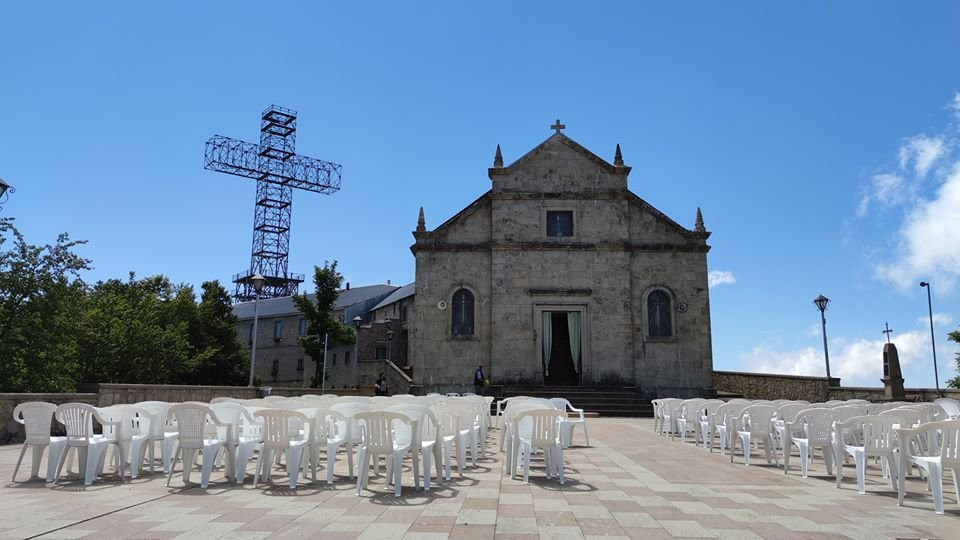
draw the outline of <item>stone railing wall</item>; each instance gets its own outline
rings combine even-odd
[[[259,388],[250,387],[217,386],[165,385],[125,384],[80,384],[81,393],[0,393],[0,444],[23,441],[23,426],[13,419],[13,410],[20,402],[41,401],[56,404],[79,402],[101,407],[117,404],[130,404],[142,401],[162,401],[173,402],[196,401],[207,402],[216,397],[232,397],[240,399],[254,399],[258,397]],[[372,396],[374,392],[373,384],[352,389],[328,389],[328,393],[344,396]],[[289,396],[297,396],[310,393],[319,394],[321,389],[272,387],[270,395]],[[58,427],[54,420],[54,431]]]
[[[869,401],[880,402],[887,401],[883,388],[863,387],[835,387],[830,389],[830,399],[840,400],[855,399],[865,399]],[[905,388],[905,401],[930,402],[935,400],[939,397],[936,389],[926,388]],[[960,399],[960,390],[954,389],[942,389],[941,392],[944,397]]]
[[[785,399],[806,400],[812,402],[829,400],[830,386],[826,377],[816,377],[770,374],[721,371],[714,371],[714,386],[718,392],[735,394],[747,399]],[[839,381],[834,379],[835,384]],[[884,390],[880,389],[881,395]]]

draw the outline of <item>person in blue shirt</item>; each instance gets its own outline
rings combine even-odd
[[[483,395],[483,391],[485,383],[486,378],[483,372],[483,366],[479,365],[474,374],[474,378],[473,383],[476,395]]]

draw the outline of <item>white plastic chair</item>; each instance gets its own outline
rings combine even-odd
[[[736,437],[731,437],[732,444],[730,458],[732,464],[736,450],[737,439],[741,442],[745,465],[749,467],[752,444],[762,442],[768,463],[776,458],[773,451],[773,437],[771,431],[771,420],[775,410],[774,405],[763,404],[759,405],[751,405],[743,409],[736,420],[737,424]]]
[[[732,438],[737,428],[737,418],[743,409],[750,405],[748,402],[740,401],[730,401],[719,407],[713,417],[713,433],[711,433],[707,446],[711,453],[713,450],[713,436],[716,435],[719,440],[719,452],[723,456],[725,449],[732,447]]]
[[[960,503],[960,484],[957,477],[960,472],[960,420],[945,420],[923,424],[915,429],[901,429],[898,433],[900,439],[900,450],[903,454],[901,465],[916,465],[927,473],[928,489],[933,493],[935,514],[944,514],[943,489],[943,476],[949,471],[952,477],[955,489],[958,494],[958,503]],[[909,443],[912,437],[924,436],[928,441],[938,441],[928,453],[924,454],[915,453],[910,449],[918,447]],[[898,506],[902,506],[904,494],[904,482],[902,474],[898,483]]]
[[[712,452],[713,436],[715,415],[717,411],[725,403],[721,400],[707,400],[698,408],[699,412],[698,427],[696,442],[704,445],[704,448]]]
[[[287,471],[289,476],[289,489],[296,489],[303,452],[309,441],[306,437],[300,438],[299,427],[308,426],[313,422],[308,416],[300,412],[282,409],[262,409],[253,414],[254,418],[262,421],[261,439],[253,484],[255,488],[258,484],[262,473],[266,481],[270,481],[273,460],[275,453],[282,452],[286,454]],[[292,420],[300,421],[296,424],[296,429],[291,429]]]
[[[367,487],[371,462],[378,464],[381,455],[387,459],[386,481],[389,485],[392,475],[395,494],[398,498],[402,492],[402,461],[404,456],[411,451],[413,440],[413,427],[411,419],[404,414],[384,411],[359,412],[355,418],[362,423],[361,436],[361,445],[359,453],[359,468],[357,477],[356,492],[358,496]],[[418,478],[418,463],[413,460],[414,477]]]
[[[798,446],[801,463],[802,478],[807,478],[809,464],[812,460],[816,448],[820,448],[823,454],[828,476],[832,475],[836,453],[832,429],[836,418],[835,410],[826,408],[813,408],[800,411],[793,420],[785,422],[782,441],[784,453],[783,458],[784,474],[788,474],[791,455],[791,447],[794,444]]]
[[[80,473],[85,485],[91,485],[94,479],[102,470],[107,448],[112,445],[116,445],[118,450],[115,454],[121,481],[124,482],[124,462],[119,451],[119,441],[110,438],[101,434],[95,434],[93,428],[94,419],[103,426],[119,425],[119,421],[111,421],[104,418],[100,415],[96,407],[88,404],[78,403],[67,403],[59,406],[55,413],[56,419],[64,425],[66,430],[66,445],[61,453],[55,476],[55,481],[59,479],[64,462],[72,449],[78,453],[78,460],[80,467]]]
[[[706,400],[701,398],[685,399],[677,409],[675,421],[676,429],[671,435],[671,441],[679,433],[681,437],[681,443],[685,443],[686,433],[698,431],[701,407]]]
[[[59,436],[51,437],[51,426],[53,417],[58,405],[44,402],[26,402],[17,405],[13,412],[14,420],[24,425],[25,439],[10,481],[16,481],[15,478],[28,447],[33,446],[33,451],[31,465],[31,479],[38,476],[40,463],[45,449],[49,448],[45,478],[46,482],[54,482],[57,464],[61,454],[66,447],[66,437]]]
[[[518,414],[514,422],[515,436],[518,443],[519,452],[517,459],[523,466],[523,480],[525,484],[529,483],[530,460],[533,451],[539,449],[543,450],[546,468],[546,475],[549,480],[553,473],[557,473],[560,485],[564,483],[563,447],[560,438],[559,426],[565,414],[555,410],[528,410]],[[512,470],[515,474],[515,465]]]
[[[331,406],[329,410],[337,412],[344,418],[342,425],[339,420],[336,427],[338,433],[344,436],[336,438],[345,449],[347,455],[348,473],[348,478],[355,478],[354,455],[355,447],[361,443],[361,437],[360,428],[354,418],[359,413],[372,411],[372,401],[368,398],[356,399],[352,396],[345,398],[339,398],[337,403]],[[334,466],[328,462],[328,467]]]
[[[226,427],[230,425],[220,421],[209,406],[198,403],[183,403],[172,405],[168,412],[168,418],[175,419],[178,427],[178,432],[172,453],[172,461],[168,472],[166,485],[169,486],[178,458],[182,457],[183,465],[182,476],[184,484],[188,484],[190,480],[190,474],[198,452],[202,453],[201,485],[204,489],[208,487],[210,476],[217,454],[226,442],[226,438],[220,439],[215,428],[208,437],[208,424],[220,427]]]
[[[774,438],[775,452],[790,452],[790,446],[785,443],[785,422],[793,422],[799,412],[810,408],[809,403],[788,401],[779,405],[772,420],[772,431]]]
[[[405,415],[413,421],[414,429],[411,450],[415,462],[419,457],[424,480],[423,485],[425,491],[429,491],[431,486],[431,464],[436,461],[438,483],[442,477],[438,440],[440,432],[436,417],[430,409],[424,405],[408,404],[397,404],[388,408],[386,412],[395,412]]]
[[[242,431],[242,427],[256,425],[255,419],[243,406],[235,402],[219,402],[210,406],[220,421],[229,425],[218,428],[218,437],[225,441],[221,454],[225,459],[225,476],[236,483],[242,483],[245,477],[247,463],[254,449],[258,446],[262,439],[260,429],[249,429]]]
[[[154,441],[161,442],[161,457],[163,474],[168,474],[176,439],[177,433],[175,425],[169,421],[168,414],[171,404],[163,401],[144,401],[133,404],[136,408],[144,410],[151,414],[156,421],[151,423],[150,428],[151,442],[144,447],[148,450],[150,472],[154,473],[155,457],[155,446]],[[132,467],[138,474],[145,456],[139,456],[140,460],[132,460]]]
[[[131,472],[131,478],[137,478],[142,460],[147,449],[147,444],[153,442],[150,426],[155,420],[153,415],[146,410],[137,408],[131,405],[119,404],[98,409],[99,414],[109,421],[118,423],[114,425],[105,425],[102,430],[104,436],[114,439],[118,442],[118,449],[125,464]],[[134,472],[133,461],[139,458],[137,465]]]
[[[589,436],[584,409],[573,407],[571,403],[565,398],[551,398],[550,401],[554,408],[563,413],[564,417],[560,426],[561,441],[564,447],[569,447],[572,443],[572,436],[573,432],[576,427],[581,427],[583,431],[587,447],[590,447]],[[578,419],[570,419],[567,414],[568,411],[578,415]]]
[[[867,458],[878,457],[885,461],[893,474],[890,475],[892,488],[897,489],[894,478],[897,478],[898,462],[895,458],[896,441],[894,426],[899,426],[901,420],[895,416],[858,416],[836,424],[834,432],[834,445],[839,456],[842,451],[854,458],[856,465],[858,493],[865,494],[865,472]],[[838,458],[836,470],[836,487],[841,488],[843,465]]]

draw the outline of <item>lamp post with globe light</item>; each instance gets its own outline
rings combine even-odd
[[[828,344],[826,334],[825,317],[824,313],[830,301],[828,298],[821,294],[813,301],[821,314],[822,330],[825,362],[826,368],[826,374],[829,386],[831,379],[828,348]]]

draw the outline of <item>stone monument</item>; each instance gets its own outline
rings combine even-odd
[[[883,378],[885,398],[889,400],[905,400],[904,382],[899,361],[898,352],[895,345],[889,341],[889,334],[891,331],[888,326],[883,332],[887,334],[888,342],[884,344],[883,351]]]

